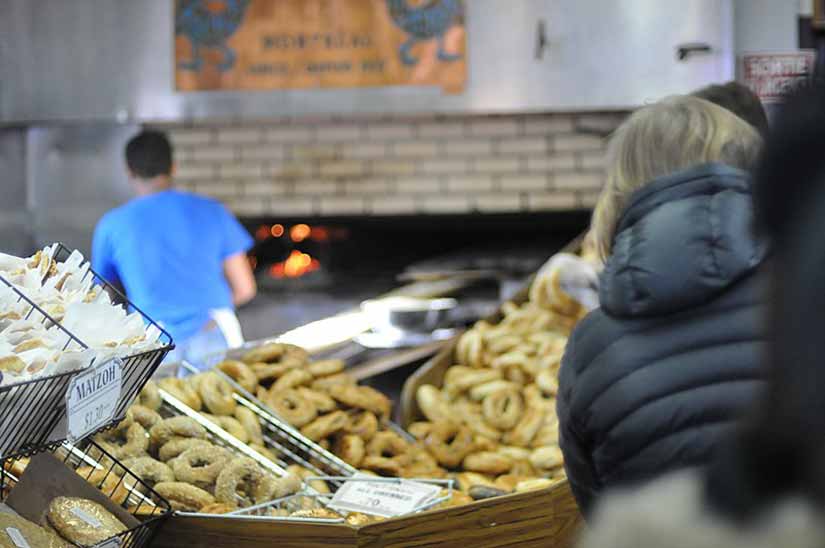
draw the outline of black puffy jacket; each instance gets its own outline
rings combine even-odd
[[[762,385],[761,359],[765,348],[766,297],[763,276],[755,271],[765,257],[765,247],[752,234],[753,212],[749,176],[744,172],[724,165],[708,164],[655,180],[632,196],[619,222],[612,251],[600,281],[600,307],[583,319],[572,334],[562,364],[557,405],[560,424],[560,444],[572,489],[585,516],[602,490],[644,481],[668,471],[705,464],[718,440],[731,432],[734,423]]]

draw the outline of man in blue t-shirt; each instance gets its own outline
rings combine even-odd
[[[130,179],[137,194],[136,198],[104,215],[96,227],[93,240],[92,261],[94,269],[107,280],[120,284],[133,302],[171,334],[177,347],[168,361],[187,360],[197,364],[203,356],[243,342],[234,308],[251,300],[258,290],[246,254],[253,242],[249,234],[226,208],[217,201],[174,189],[172,185],[173,155],[171,144],[163,133],[156,131],[143,131],[128,142],[125,153]]]

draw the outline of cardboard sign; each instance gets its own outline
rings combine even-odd
[[[115,358],[93,366],[72,378],[66,394],[67,439],[73,443],[82,439],[112,421],[121,394],[122,384],[122,362],[119,358]]]
[[[460,93],[465,86],[467,68],[464,18],[465,12],[464,0],[177,0],[175,15],[175,87],[181,91],[218,90],[249,90],[417,85],[441,86],[447,93]]]
[[[330,508],[351,512],[358,512],[386,517],[393,517],[407,514],[416,510],[428,500],[433,498],[442,490],[440,486],[405,480],[393,481],[371,481],[357,480],[345,482],[338,490],[329,504]],[[353,478],[372,478],[364,474],[356,474]]]
[[[788,90],[799,81],[808,77],[813,73],[815,60],[815,52],[807,50],[801,50],[797,52],[745,54],[742,58],[742,72],[743,82],[766,103],[779,101]]]

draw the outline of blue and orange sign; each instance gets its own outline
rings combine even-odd
[[[175,16],[176,88],[181,91],[395,86],[400,85],[438,85],[449,93],[461,93],[467,80],[465,10],[463,0],[177,0]]]

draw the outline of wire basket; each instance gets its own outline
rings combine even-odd
[[[66,437],[65,414],[65,395],[73,376],[93,363],[91,356],[88,363],[80,363],[76,370],[0,387],[0,459],[32,454],[57,447]],[[122,363],[122,389],[113,420],[98,430],[103,430],[116,424],[125,414],[128,407],[174,345],[169,334],[136,307],[119,291],[90,269],[85,277],[92,276],[94,282],[105,289],[111,297],[114,305],[123,306],[129,312],[138,312],[147,325],[154,326],[160,334],[157,348],[121,357]],[[0,282],[16,294],[18,304],[22,304],[25,311],[25,318],[42,324],[56,331],[60,347],[65,351],[81,351],[88,348],[86,344],[64,327],[18,288],[0,275]],[[57,244],[54,259],[64,262],[71,252],[61,244]]]
[[[53,449],[52,453],[68,467],[118,505],[125,509],[141,523],[94,546],[118,546],[122,548],[139,548],[149,546],[152,539],[165,519],[171,515],[171,509],[169,503],[161,497],[146,483],[126,468],[110,454],[93,442],[84,443],[83,449],[65,443]],[[19,480],[19,471],[24,469],[28,461],[24,456],[5,460],[0,468],[0,501],[5,501],[12,490]],[[66,542],[73,547],[77,544]]]
[[[281,455],[290,464],[298,464],[318,475],[349,476],[355,473],[356,469],[332,453],[304,436],[296,429],[277,415],[230,377],[218,369],[210,371],[224,379],[234,390],[233,396],[237,404],[247,408],[257,415],[262,429],[264,445]],[[184,361],[179,364],[181,371],[186,375],[199,374],[198,369]]]

